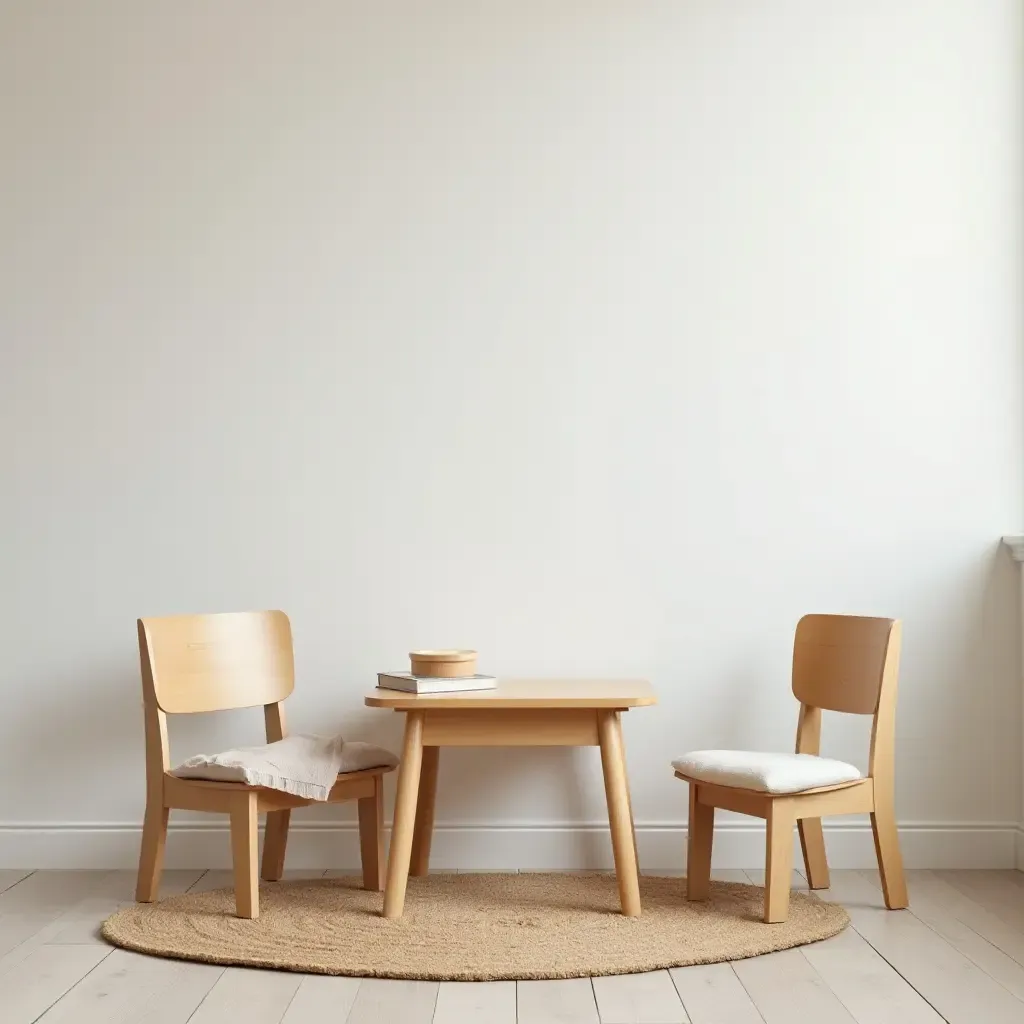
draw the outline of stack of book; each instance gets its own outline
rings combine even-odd
[[[430,694],[490,689],[497,687],[497,679],[493,676],[477,674],[459,677],[442,677],[415,675],[406,672],[380,672],[378,676],[378,688],[383,688],[417,694]]]

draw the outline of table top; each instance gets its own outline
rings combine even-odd
[[[366,706],[405,710],[482,708],[487,709],[513,708],[518,709],[543,708],[627,708],[654,705],[658,699],[650,683],[644,680],[574,679],[514,679],[500,681],[496,688],[491,689],[430,694],[412,694],[396,690],[376,688],[365,696]]]

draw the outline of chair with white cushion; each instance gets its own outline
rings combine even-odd
[[[795,754],[716,750],[694,751],[672,762],[676,777],[689,783],[687,898],[693,900],[706,899],[709,893],[715,807],[766,819],[766,890],[763,920],[771,924],[787,919],[792,865],[792,830],[797,824],[808,882],[812,890],[830,887],[821,820],[825,815],[869,812],[885,901],[889,910],[906,908],[908,901],[894,812],[894,767],[895,717],[901,625],[892,619],[831,615],[807,615],[796,626],[791,687],[800,704]],[[848,763],[819,757],[822,709],[873,716],[868,777]]]

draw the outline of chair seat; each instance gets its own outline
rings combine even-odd
[[[358,741],[346,742],[340,736],[330,737],[294,734],[264,745],[238,748],[214,755],[198,755],[187,760],[170,773],[181,779],[200,779],[218,782],[244,783],[252,787],[268,788],[307,799],[321,801],[327,800],[337,776],[370,768],[396,765],[399,759],[388,750],[372,744]]]
[[[243,782],[225,781],[175,776],[172,772],[167,772],[164,777],[175,783],[207,790],[222,790],[227,792],[254,791],[281,792],[264,787]],[[380,766],[353,771],[338,773],[335,783],[376,777],[393,772],[398,765],[380,765]]]
[[[799,793],[804,791],[853,782],[863,778],[862,774],[854,765],[809,754],[773,753],[726,750],[702,750],[691,752],[672,762],[672,766],[678,773],[696,781],[722,786],[775,794]]]
[[[229,811],[238,794],[254,793],[257,797],[259,813],[304,807],[319,801],[270,788],[241,782],[219,781],[177,777],[167,772],[163,777],[166,806],[181,809],[207,811]],[[392,766],[383,765],[354,772],[339,773],[333,783],[325,802],[338,803],[373,795],[383,775],[395,770]]]

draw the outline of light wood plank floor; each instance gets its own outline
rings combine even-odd
[[[166,961],[108,947],[96,934],[102,919],[132,898],[134,876],[122,871],[18,871],[0,870],[0,1019],[5,1024],[297,1024],[317,1020],[355,1024],[725,1024],[1024,1024],[1024,873],[1009,871],[910,871],[911,911],[895,913],[885,911],[876,871],[832,871],[833,885],[821,897],[847,906],[853,927],[830,941],[744,961],[619,977],[514,983],[434,983],[321,977]],[[168,871],[163,882],[165,894],[230,885],[228,872]],[[715,872],[723,880],[762,882],[763,872]],[[804,879],[795,872],[793,885],[804,888]]]

